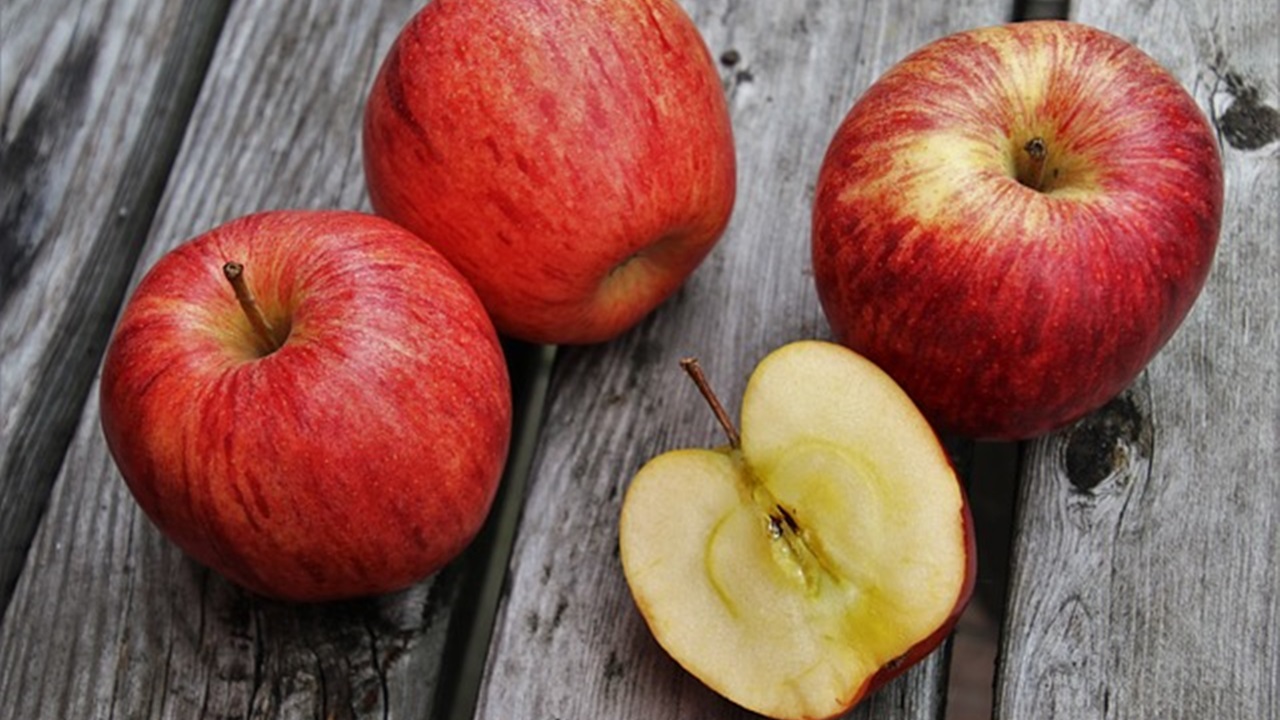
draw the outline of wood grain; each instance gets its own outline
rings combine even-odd
[[[1027,448],[996,697],[997,717],[1198,718],[1248,719],[1280,717],[1280,405],[1280,296],[1277,230],[1280,226],[1280,66],[1280,18],[1271,2],[1165,1],[1121,4],[1079,0],[1074,17],[1131,40],[1173,71],[1198,100],[1219,131],[1226,175],[1227,197],[1220,245],[1209,283],[1188,320],[1130,390],[1098,413]]]
[[[0,115],[0,367],[0,593],[0,612],[6,606],[82,408],[113,320],[151,222],[225,12],[225,2],[170,4],[144,3],[15,2],[5,4],[0,43],[0,96],[6,100]]]
[[[552,380],[550,402],[520,524],[477,710],[477,718],[641,718],[645,720],[748,717],[679,668],[652,640],[632,602],[617,557],[617,521],[622,493],[641,463],[664,450],[721,443],[713,417],[676,363],[682,356],[697,355],[732,413],[755,363],[770,350],[795,339],[827,336],[809,269],[809,216],[816,173],[831,133],[858,94],[887,66],[924,42],[959,28],[1002,21],[1009,9],[996,3],[845,3],[791,2],[749,3],[684,2],[718,60],[731,107],[739,159],[738,197],[731,225],[715,251],[675,297],[629,334],[603,347],[562,349]],[[946,655],[942,651],[873,698],[852,717],[937,718],[943,713]]]
[[[91,392],[3,623],[0,645],[0,696],[14,717],[115,718],[269,717],[274,718],[423,718],[430,714],[441,672],[441,653],[460,582],[455,567],[398,595],[359,602],[303,607],[267,602],[247,594],[192,563],[158,534],[134,505],[109,458],[98,429],[96,393]],[[379,60],[417,3],[407,0],[378,3],[236,2],[228,16],[169,184],[138,266],[138,274],[175,244],[233,216],[271,207],[365,207],[358,131],[364,98]],[[128,25],[112,29],[117,43],[130,41]]]

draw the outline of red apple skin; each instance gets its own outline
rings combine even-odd
[[[506,457],[510,432],[510,391],[506,366],[496,334],[473,291],[443,257],[407,231],[373,215],[332,211],[271,211],[231,221],[172,250],[148,272],[127,303],[106,354],[100,389],[101,424],[110,451],[136,501],[162,533],[197,560],[256,593],[291,601],[318,601],[386,593],[406,586],[440,569],[469,543],[487,515]],[[264,356],[222,270],[225,262],[238,261],[269,322],[288,336],[280,348]]]
[[[1042,435],[1090,413],[1125,388],[1173,334],[1203,288],[1217,244],[1223,200],[1222,164],[1213,131],[1193,99],[1168,72],[1134,46],[1105,32],[1068,21],[1041,21],[964,32],[928,44],[891,69],[856,103],[835,133],[820,171],[813,214],[812,258],[818,295],[837,339],[881,366],[904,387],[939,430],[972,437],[1018,439]],[[1035,136],[1047,140],[1046,193],[1031,189],[1016,178],[1033,175],[1024,145]]]
[[[425,238],[469,278],[502,334],[534,342],[576,344],[605,341],[627,330],[674,292],[710,251],[727,224],[735,194],[735,159],[730,123],[720,79],[699,32],[688,16],[672,0],[611,0],[545,3],[522,0],[433,0],[408,23],[385,58],[368,98],[363,130],[364,162],[369,195],[376,211]]]

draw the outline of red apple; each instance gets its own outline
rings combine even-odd
[[[108,348],[101,379],[101,422],[109,449],[135,498],[160,531],[197,560],[254,592],[287,600],[314,601],[377,594],[402,588],[436,571],[467,546],[486,517],[505,461],[510,435],[510,389],[504,358],[494,330],[475,294],[445,259],[409,232],[378,216],[337,211],[278,211],[253,215],[227,223],[172,250],[147,273],[127,304]]]
[[[1221,163],[1215,135],[1193,99],[1168,72],[1136,47],[1100,30],[1070,22],[1044,20],[962,32],[928,44],[889,70],[855,104],[834,135],[821,168],[813,213],[812,258],[819,297],[837,338],[891,373],[939,429],[969,436],[1012,439],[1035,436],[1067,424],[1104,404],[1132,381],[1183,321],[1206,280],[1217,243],[1223,199]]]
[[[538,343],[586,343],[607,340],[631,327],[677,289],[711,249],[727,223],[735,194],[735,162],[730,123],[718,75],[698,29],[672,0],[610,0],[543,3],[496,0],[434,0],[413,18],[392,46],[370,91],[364,123],[364,160],[369,193],[375,210],[418,234],[447,256],[472,283],[501,333]]]

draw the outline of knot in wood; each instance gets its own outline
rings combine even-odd
[[[1117,474],[1137,455],[1150,456],[1152,434],[1148,421],[1131,395],[1125,392],[1112,400],[1102,408],[1083,419],[1072,428],[1065,447],[1062,460],[1067,478],[1078,491],[1090,493],[1105,480]]]
[[[1232,98],[1232,102],[1214,121],[1222,135],[1229,145],[1238,150],[1258,150],[1280,139],[1280,111],[1262,102],[1260,91],[1237,73],[1229,72],[1223,76],[1227,91]]]

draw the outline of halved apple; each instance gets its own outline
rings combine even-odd
[[[715,691],[747,709],[776,718],[827,718],[837,715],[929,653],[946,637],[971,594],[975,572],[972,526],[966,499],[948,458],[931,427],[900,387],[874,364],[840,345],[802,340],[768,354],[753,372],[742,400],[740,439],[695,366],[690,370],[730,436],[728,448],[672,450],[647,462],[632,480],[621,511],[619,543],[624,573],[638,607],[659,644],[682,666]]]

